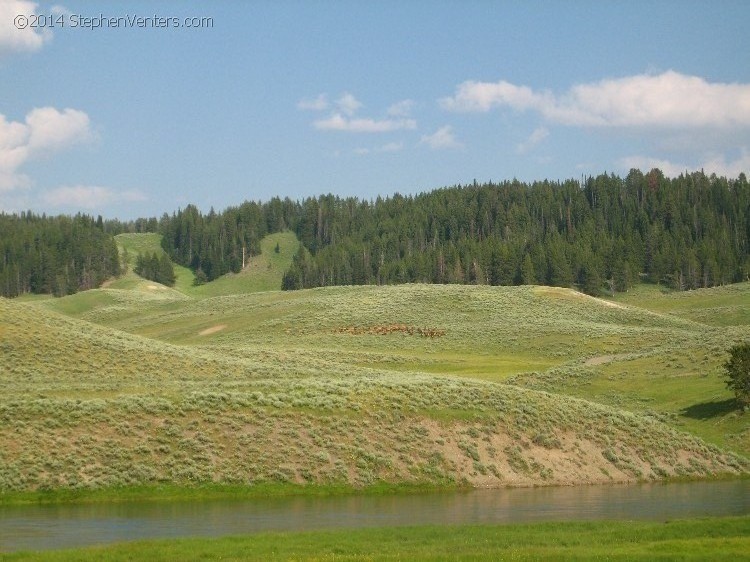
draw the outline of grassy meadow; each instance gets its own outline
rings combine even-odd
[[[611,302],[562,288],[424,285],[336,287],[289,292],[274,291],[298,244],[290,232],[269,236],[245,271],[196,288],[181,269],[174,289],[127,274],[102,288],[58,299],[0,300],[3,363],[0,372],[0,501],[19,501],[36,493],[82,494],[127,488],[272,486],[365,488],[381,486],[517,486],[615,482],[747,473],[750,433],[747,417],[737,414],[719,373],[728,345],[747,337],[750,284],[679,295],[644,286]],[[117,239],[132,261],[138,252],[159,251],[158,235],[120,235]]]

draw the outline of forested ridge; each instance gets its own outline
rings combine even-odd
[[[10,297],[25,293],[45,293],[60,296],[97,287],[106,279],[120,274],[121,269],[117,246],[112,235],[105,231],[103,220],[85,215],[49,217],[36,215],[30,212],[11,215],[0,213],[0,295]]]
[[[327,285],[418,282],[448,283],[576,285],[592,295],[606,290],[623,291],[643,279],[666,284],[682,290],[747,280],[750,269],[750,187],[743,173],[737,180],[708,176],[700,172],[669,179],[656,169],[645,175],[634,169],[624,180],[612,174],[589,178],[582,185],[579,181],[522,183],[517,181],[447,188],[411,197],[396,196],[373,203],[329,196],[303,202],[296,231],[303,245],[284,279],[284,289]]]
[[[580,181],[501,182],[448,187],[412,196],[397,195],[372,201],[326,195],[298,201],[276,197],[265,203],[249,201],[222,211],[203,214],[193,204],[163,217],[124,222],[95,220],[85,216],[49,218],[0,215],[3,258],[0,268],[3,295],[10,296],[25,292],[67,293],[95,286],[105,277],[119,273],[112,235],[122,232],[160,232],[163,248],[174,262],[192,269],[201,283],[241,269],[244,260],[260,251],[260,240],[269,233],[292,229],[302,243],[283,279],[283,290],[331,285],[407,283],[543,284],[578,288],[590,294],[625,290],[644,279],[684,290],[748,280],[750,273],[750,187],[744,173],[734,180],[698,172],[667,178],[657,168],[646,174],[634,169],[624,179],[608,173]]]

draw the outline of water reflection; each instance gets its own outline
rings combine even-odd
[[[0,507],[0,551],[51,549],[151,538],[243,534],[265,531],[296,531],[318,529],[431,524],[492,523],[598,519],[669,519],[716,515],[742,515],[750,513],[750,480],[689,483],[490,490],[378,497],[374,496],[356,496],[325,498],[275,498],[259,500],[151,503],[121,503],[77,505],[43,505]]]

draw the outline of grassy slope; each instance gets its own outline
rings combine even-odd
[[[739,469],[741,462],[657,422],[584,402],[487,382],[356,368],[303,352],[299,354],[247,342],[241,352],[230,352],[225,346],[175,346],[42,311],[34,306],[2,300],[0,310],[9,321],[3,325],[4,352],[10,360],[0,374],[5,391],[0,407],[0,449],[2,489],[8,490],[153,484],[167,480],[187,485],[212,480],[231,484],[256,481],[341,482],[360,487],[382,480],[394,482],[469,482],[485,485],[588,482],[650,478],[668,474],[702,475]]]
[[[615,299],[616,303],[652,311],[666,319],[685,320],[692,324],[697,337],[692,338],[668,337],[652,352],[632,352],[628,354],[600,357],[596,364],[550,372],[542,376],[520,375],[512,381],[530,387],[569,394],[638,412],[649,413],[677,427],[693,432],[714,443],[740,451],[744,454],[750,453],[750,419],[738,413],[732,394],[725,388],[722,364],[727,358],[726,351],[732,344],[750,339],[750,284],[742,283],[723,287],[685,292],[666,291],[655,285],[641,285]]]
[[[494,526],[490,525],[466,525],[446,528],[433,526],[377,529],[351,529],[297,533],[266,533],[242,537],[177,539],[139,542],[61,551],[8,554],[6,561],[40,560],[54,562],[81,560],[119,561],[145,559],[152,561],[231,560],[334,560],[338,561],[371,560],[706,560],[750,560],[750,517],[735,517],[665,522],[576,522]]]
[[[588,482],[734,470],[743,463],[669,429],[657,419],[745,455],[750,451],[749,421],[731,411],[731,397],[717,373],[728,343],[744,338],[750,302],[750,283],[685,295],[662,295],[654,288],[642,288],[612,303],[560,288],[442,286],[340,287],[293,292],[261,291],[278,283],[298,243],[291,233],[281,233],[264,239],[261,253],[245,271],[197,288],[182,279],[173,290],[129,274],[104,288],[58,299],[25,303],[2,301],[2,314],[15,319],[3,327],[5,364],[0,375],[7,392],[0,403],[0,416],[11,423],[0,438],[14,455],[3,459],[3,488],[18,490],[62,486],[82,487],[128,484],[265,481],[370,484],[379,480],[443,483],[463,480],[485,485]],[[117,240],[130,253],[159,250],[157,235],[120,235]],[[728,319],[705,323],[705,309],[728,312]],[[439,330],[440,337],[422,337],[413,331],[418,328]],[[565,398],[566,394],[602,403],[604,407]],[[507,380],[533,390],[496,384]],[[61,461],[56,453],[62,448],[70,452]]]
[[[621,308],[562,289],[446,286],[344,287],[287,293],[273,292],[195,299],[176,291],[137,285],[128,290],[109,288],[37,304],[1,300],[3,354],[10,359],[0,369],[0,381],[6,391],[0,401],[0,479],[3,490],[155,484],[166,480],[185,485],[214,480],[230,484],[263,481],[368,485],[378,481],[450,483],[465,480],[476,485],[516,485],[607,481],[732,471],[747,465],[653,419],[578,400],[467,377],[434,376],[423,372],[458,366],[496,381],[539,364],[559,365],[546,375],[578,369],[584,360],[601,353],[659,355],[666,346],[704,345],[719,350],[727,341],[726,328],[707,330],[694,322],[633,308]],[[395,324],[445,330],[445,336],[430,339],[397,331],[388,335],[339,333],[338,329]],[[49,307],[79,318],[61,317]]]
[[[630,304],[658,312],[671,314],[713,326],[750,326],[750,307],[747,300],[748,290],[748,283],[741,283],[721,287],[682,292],[674,291],[657,285],[647,284],[639,285],[627,292],[618,294],[614,300],[626,304]]]
[[[642,285],[613,304],[565,289],[542,287],[466,287],[450,286],[344,287],[295,292],[234,295],[175,303],[153,300],[138,308],[138,313],[106,306],[87,310],[85,318],[112,327],[182,345],[221,346],[225,353],[244,355],[243,345],[248,342],[315,358],[322,353],[342,366],[371,367],[407,373],[414,371],[510,382],[528,387],[567,394],[655,416],[679,428],[689,430],[721,446],[750,454],[750,421],[736,413],[731,393],[726,390],[721,373],[728,346],[747,337],[748,325],[741,323],[750,317],[750,283],[704,291],[663,295],[654,287]],[[396,324],[447,330],[442,338],[426,339],[397,332],[385,335],[335,333],[339,328],[384,326]],[[89,294],[70,299],[96,300],[105,298]]]
[[[280,289],[283,274],[288,268],[299,244],[293,232],[282,232],[266,236],[261,242],[261,255],[248,257],[246,268],[241,273],[225,275],[211,283],[200,286],[193,286],[194,274],[187,268],[175,264],[176,281],[175,289],[187,295],[197,298],[204,298],[223,295],[276,290]],[[135,262],[135,256],[139,253],[162,253],[161,245],[161,236],[157,234],[119,234],[116,239],[122,250],[127,249],[130,257],[131,270]],[[116,288],[131,288],[128,281],[118,280],[112,286]],[[277,243],[279,247],[279,254],[274,251]]]

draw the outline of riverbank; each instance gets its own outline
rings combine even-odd
[[[57,562],[92,560],[115,562],[129,560],[149,560],[153,562],[179,560],[337,560],[475,560],[479,559],[548,560],[586,560],[597,559],[618,560],[749,560],[750,553],[750,516],[705,518],[660,522],[615,521],[546,523],[513,525],[475,525],[356,529],[294,533],[267,533],[211,539],[199,538],[147,541],[61,551],[27,552],[0,555],[1,560],[11,562],[34,560]]]
[[[393,529],[418,526],[512,525],[545,522],[590,521],[664,521],[697,518],[750,516],[750,481],[746,479],[716,482],[649,483],[625,485],[517,488],[411,493],[388,493],[384,490],[372,489],[369,494],[343,494],[323,496],[293,495],[248,499],[229,497],[209,500],[89,502],[0,506],[0,553],[29,550],[55,550],[117,544],[126,541],[237,536],[262,533],[300,533],[318,531],[389,527]],[[280,489],[279,494],[291,491]]]
[[[241,500],[284,497],[328,497],[354,495],[372,496],[397,495],[442,492],[452,492],[471,489],[471,487],[450,482],[442,484],[428,483],[394,483],[380,482],[362,487],[355,487],[348,484],[312,484],[304,485],[282,482],[264,482],[250,485],[204,484],[193,486],[184,486],[168,483],[150,486],[123,486],[95,489],[68,489],[62,488],[40,491],[29,491],[0,493],[0,506],[28,505],[33,504],[74,504],[97,503],[205,501],[218,500]]]
[[[77,489],[61,488],[38,491],[0,492],[0,506],[145,502],[165,502],[262,499],[290,497],[382,496],[467,491],[479,489],[466,484],[447,481],[443,483],[425,482],[406,482],[398,483],[378,482],[364,487],[356,487],[346,483],[330,484],[307,484],[303,485],[285,482],[265,482],[248,485],[236,485],[215,483],[186,486],[168,483],[142,486],[122,486],[94,489]],[[666,484],[700,482],[720,482],[738,480],[750,480],[750,474],[744,473],[740,475],[730,473],[716,475],[710,479],[684,476],[667,478],[657,482],[644,481],[639,484]],[[621,486],[634,484],[616,482],[609,484],[592,484],[596,486]],[[530,487],[518,487],[506,486],[486,489],[521,489]],[[561,486],[547,486],[547,488],[558,488]],[[580,484],[585,487],[592,485]]]

